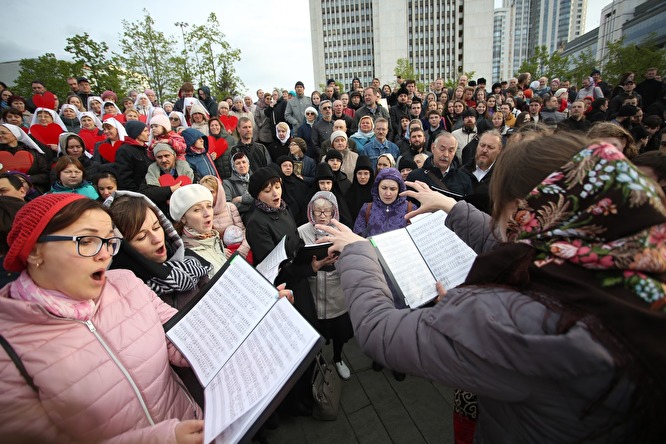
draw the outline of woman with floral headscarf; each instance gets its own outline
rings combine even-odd
[[[336,265],[345,291],[356,336],[368,355],[393,367],[476,393],[481,417],[474,434],[475,441],[489,441],[501,436],[503,442],[661,442],[666,431],[666,424],[660,419],[666,405],[666,349],[662,343],[666,332],[666,199],[659,186],[633,166],[617,148],[565,133],[525,137],[502,152],[495,164],[490,190],[493,203],[493,219],[463,201],[459,202],[432,190],[423,183],[407,183],[413,190],[402,194],[420,200],[422,207],[407,216],[440,209],[449,213],[445,224],[479,254],[462,287],[446,290],[438,283],[441,300],[434,307],[411,311],[394,311],[372,246],[342,227],[324,227],[335,250],[342,252]]]
[[[321,331],[325,338],[333,340],[333,359],[337,371],[342,379],[347,380],[351,377],[350,371],[342,359],[342,349],[344,344],[353,337],[353,331],[347,310],[338,272],[331,267],[330,269],[320,269],[315,275],[308,278],[312,294],[315,300],[315,306]],[[339,220],[337,200],[333,193],[326,191],[319,191],[311,199],[307,208],[308,223],[301,225],[298,229],[299,236],[307,244],[313,244],[316,240],[327,237],[327,233],[315,228],[316,224],[330,225],[332,219]]]

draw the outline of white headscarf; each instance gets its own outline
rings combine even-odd
[[[104,102],[100,96],[89,96],[87,100],[87,110],[94,113],[91,106],[92,101],[98,101],[100,104],[101,112],[100,116],[103,115],[104,110],[103,109],[103,104]]]
[[[78,119],[81,113],[76,106],[69,104],[63,104],[60,109],[59,114],[62,118],[64,109],[72,109],[75,113]]]
[[[104,108],[108,105],[113,105],[116,110],[116,114],[122,114],[122,113],[119,107],[112,101],[107,101],[109,100],[102,102],[102,116],[106,115],[105,114]]]
[[[105,125],[110,125],[116,128],[118,132],[118,140],[123,141],[127,135],[126,131],[123,125],[118,121],[114,118],[108,118],[110,119],[106,119],[103,123]]]
[[[59,135],[58,149],[58,153],[61,154],[66,155],[66,145],[67,139],[71,136],[75,136],[81,143],[84,155],[88,158],[92,158],[94,156],[86,150],[85,143],[76,133],[70,132],[64,132]]]
[[[6,128],[16,137],[17,141],[22,143],[32,149],[42,154],[45,154],[43,150],[19,127],[15,125],[7,123],[2,123],[0,126],[4,126]]]
[[[102,130],[102,122],[93,112],[87,111],[85,112],[80,113],[79,118],[80,123],[81,119],[86,116],[92,118],[94,122],[96,127],[100,130]],[[83,129],[83,125],[81,122],[81,126]]]
[[[53,122],[59,125],[64,131],[68,131],[66,126],[58,114],[54,110],[47,108],[41,107],[37,107],[33,115],[30,126],[38,124],[38,113],[42,111],[46,111],[52,116]]]
[[[180,120],[180,126],[187,128],[189,127],[183,113],[178,111],[172,111],[169,115],[170,118],[174,116],[178,117]]]

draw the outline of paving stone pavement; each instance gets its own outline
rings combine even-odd
[[[343,382],[339,414],[336,421],[317,421],[309,417],[293,417],[281,411],[280,416],[280,426],[274,430],[267,431],[265,436],[270,444],[373,443],[439,443],[448,444],[453,442],[452,419],[453,390],[443,385],[409,375],[402,383],[395,380],[391,371],[386,369],[381,372],[372,371],[372,361],[359,348],[353,338],[343,348],[344,359],[352,374],[351,379]],[[332,346],[324,347],[324,354],[330,362],[332,357]]]

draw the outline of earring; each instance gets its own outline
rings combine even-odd
[[[41,262],[37,262],[35,265],[38,270],[41,265]]]

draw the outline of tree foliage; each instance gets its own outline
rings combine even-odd
[[[221,97],[238,94],[239,90],[245,87],[234,69],[234,63],[240,61],[240,50],[231,47],[225,39],[225,35],[220,29],[220,25],[215,13],[210,13],[205,24],[201,25],[195,25],[190,28],[187,24],[189,30],[184,35],[185,44],[188,56],[187,63],[188,71],[199,86],[206,85],[212,86],[212,94]]]
[[[178,60],[173,55],[177,54],[175,38],[156,29],[156,23],[145,8],[143,19],[134,22],[122,21],[123,32],[119,37],[119,44],[122,50],[122,54],[114,54],[114,62],[130,73],[135,73],[128,81],[128,86],[144,88],[150,86],[155,92],[160,102],[169,95],[175,95],[181,83],[181,79],[177,75],[176,64]]]
[[[425,91],[426,85],[420,75],[416,73],[414,67],[408,58],[400,58],[396,60],[396,65],[394,69],[394,74],[396,77],[400,77],[404,80],[412,80],[412,79],[416,81],[416,85],[419,91]]]
[[[111,62],[109,48],[105,42],[97,43],[86,32],[82,35],[75,35],[66,39],[67,43],[64,49],[72,55],[75,62],[79,62],[83,65],[85,72],[75,73],[78,75],[84,74],[90,81],[93,91],[101,92],[105,90],[120,91],[124,90],[123,80],[124,76],[123,72]]]
[[[624,37],[614,42],[608,42],[607,45],[608,52],[603,70],[605,77],[614,83],[620,77],[622,73],[631,72],[635,72],[637,81],[640,82],[640,78],[649,67],[657,67],[660,74],[666,72],[666,48],[660,48],[656,43],[656,36],[653,32],[639,45],[624,45]]]
[[[592,71],[600,65],[592,53],[591,49],[587,49],[582,52],[571,60],[569,72],[563,78],[571,81],[575,84],[581,85],[582,79],[589,76]]]
[[[66,79],[81,72],[83,65],[81,62],[71,62],[57,59],[53,53],[47,53],[35,59],[23,59],[19,62],[20,70],[14,85],[11,89],[15,94],[19,94],[27,98],[32,97],[32,93],[31,84],[33,80],[38,80],[42,82],[46,88],[58,97],[62,103],[71,90],[68,85]]]
[[[568,78],[570,74],[569,63],[569,57],[563,56],[558,50],[549,55],[546,45],[535,48],[534,54],[528,59],[523,62],[520,67],[518,72],[513,75],[517,78],[520,73],[529,72],[534,80],[544,76],[551,78]]]

